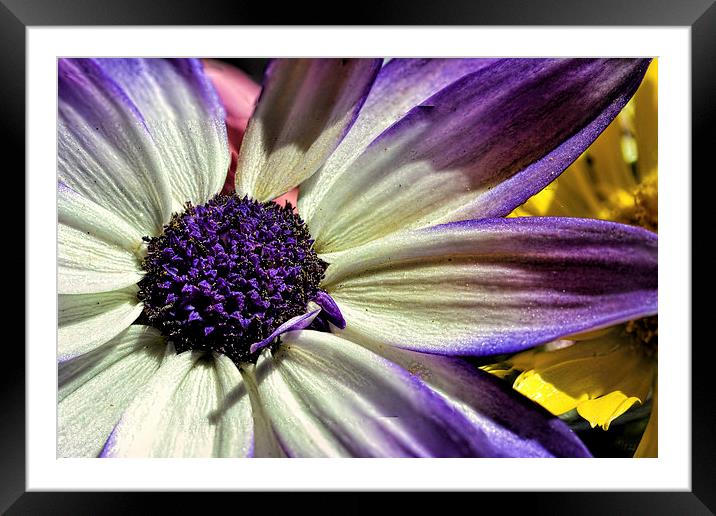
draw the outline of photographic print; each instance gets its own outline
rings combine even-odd
[[[125,58],[62,58],[57,61],[58,368],[57,457],[67,457],[657,457],[658,261],[658,60],[654,58],[574,58],[279,58],[268,60]]]

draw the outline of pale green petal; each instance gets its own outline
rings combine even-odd
[[[111,339],[132,324],[141,313],[143,306],[137,298],[137,286],[132,286],[122,290],[92,294],[58,295],[58,360],[64,361],[93,350]]]

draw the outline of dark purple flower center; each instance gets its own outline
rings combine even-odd
[[[188,202],[183,213],[173,215],[160,236],[143,239],[148,242],[148,252],[143,264],[146,274],[139,284],[139,298],[145,303],[140,322],[154,326],[173,342],[177,351],[196,350],[215,351],[226,355],[237,363],[257,359],[248,351],[251,344],[264,340],[279,326],[291,318],[305,313],[308,302],[316,298],[327,264],[318,257],[305,224],[288,203],[282,207],[272,202],[261,203],[245,197],[217,195],[202,206],[193,206]]]

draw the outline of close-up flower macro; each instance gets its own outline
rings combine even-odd
[[[657,61],[649,58],[341,59],[273,59],[254,77],[228,62],[206,59],[72,59],[58,60],[57,197],[58,229],[58,457],[657,457]]]

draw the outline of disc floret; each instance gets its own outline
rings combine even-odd
[[[152,238],[146,237],[147,253],[142,265],[147,274],[139,284],[139,298],[145,303],[140,322],[157,327],[174,345],[177,351],[195,350],[214,351],[226,355],[237,363],[256,360],[249,351],[250,345],[266,338],[279,326],[291,318],[305,313],[309,302],[315,298],[327,265],[313,250],[313,242],[305,224],[288,202],[284,207],[272,202],[259,202],[246,197],[217,195],[205,204],[197,207],[188,202],[183,213],[175,213],[161,235]]]

